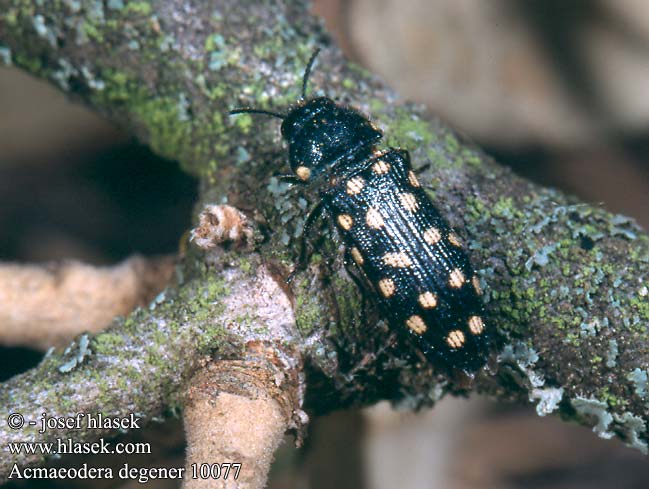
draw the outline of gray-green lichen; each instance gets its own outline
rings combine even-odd
[[[4,47],[0,45],[0,62],[6,66],[11,66],[12,64],[11,50],[8,48]]]
[[[613,416],[609,411],[607,403],[591,398],[584,398],[578,395],[576,398],[571,400],[572,407],[574,408],[578,416],[585,417],[590,417],[594,418],[595,422],[592,430],[602,438],[609,439],[615,434],[609,430],[610,426],[613,421]]]
[[[70,371],[82,363],[86,357],[92,354],[92,351],[88,348],[89,342],[88,334],[82,334],[79,338],[79,342],[78,349],[75,340],[67,347],[63,353],[64,358],[68,357],[68,360],[58,368],[59,372],[66,373]]]
[[[627,412],[620,416],[615,413],[614,418],[617,426],[628,445],[639,450],[645,455],[649,454],[649,452],[646,440],[646,423],[642,418]]]
[[[649,369],[640,370],[640,368],[636,368],[628,375],[628,379],[633,382],[636,394],[643,399],[645,399],[649,393],[647,390],[648,384],[648,375]]]
[[[617,340],[611,339],[609,342],[609,348],[606,355],[606,366],[613,369],[616,365],[616,359],[619,353],[618,345],[617,344]]]
[[[536,411],[539,416],[544,416],[552,413],[558,409],[559,405],[563,398],[563,388],[549,387],[544,388],[534,388],[530,395],[530,401],[538,400],[536,407]]]

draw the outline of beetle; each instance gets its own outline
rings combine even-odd
[[[229,114],[252,113],[266,114],[281,119],[281,133],[288,146],[289,162],[292,173],[283,177],[296,184],[306,185],[320,199],[305,221],[303,236],[308,236],[314,221],[324,213],[337,229],[346,249],[346,263],[352,265],[361,282],[374,298],[392,330],[411,337],[430,361],[471,375],[486,363],[490,342],[482,303],[480,282],[460,239],[430,200],[413,170],[408,152],[400,148],[376,149],[384,134],[355,108],[341,105],[326,97],[306,98],[307,82],[319,49],[311,57],[304,72],[301,99],[286,114],[253,108],[233,109]]]

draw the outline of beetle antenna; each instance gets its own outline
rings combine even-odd
[[[304,73],[302,85],[302,97],[303,101],[306,97],[306,94],[308,82],[309,77],[316,58],[320,51],[320,48],[317,48],[311,56],[308,62]]]
[[[249,108],[240,108],[229,111],[229,114],[232,115],[243,113],[250,113],[263,114],[278,118],[284,120],[287,116],[276,112],[259,109]]]

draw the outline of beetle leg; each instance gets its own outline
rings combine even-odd
[[[323,198],[310,212],[305,221],[300,241],[300,250],[298,260],[294,268],[285,281],[288,284],[290,284],[298,272],[304,270],[308,261],[306,240],[315,221],[322,216],[326,200]]]

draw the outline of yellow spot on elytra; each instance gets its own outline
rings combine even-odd
[[[309,168],[305,166],[299,166],[296,170],[296,174],[299,179],[303,181],[307,181],[310,177],[311,172],[310,168]]]
[[[485,325],[483,319],[479,316],[471,316],[468,320],[469,330],[475,335],[479,335],[484,331]]]
[[[362,190],[365,184],[365,180],[360,176],[356,176],[346,181],[346,191],[348,195],[355,195],[359,194]]]
[[[450,274],[449,279],[449,285],[454,288],[460,288],[464,284],[465,280],[464,274],[462,272],[459,268],[455,268]]]
[[[436,228],[432,227],[425,231],[423,236],[425,241],[430,245],[434,245],[440,241],[442,236],[441,235],[440,231]]]
[[[406,324],[412,331],[418,334],[422,334],[426,332],[427,328],[425,322],[419,315],[414,315],[407,319]]]
[[[383,160],[380,160],[372,166],[372,169],[374,173],[378,175],[382,175],[388,173],[391,167],[391,165]]]
[[[374,229],[378,229],[384,226],[384,221],[382,216],[378,210],[372,207],[370,207],[367,212],[366,217],[366,222],[368,226]]]
[[[353,219],[350,215],[346,214],[342,214],[337,217],[338,224],[345,230],[350,230],[353,225]]]
[[[465,339],[463,332],[459,330],[454,330],[449,333],[446,340],[448,344],[451,348],[460,348],[464,345]]]
[[[416,176],[412,170],[411,169],[408,173],[408,180],[411,185],[416,188],[421,186]]]
[[[379,280],[378,285],[380,291],[382,295],[386,298],[391,297],[394,293],[396,288],[393,280],[389,278],[386,278]]]
[[[383,256],[383,261],[386,265],[397,268],[404,268],[412,266],[412,261],[406,253],[402,252],[395,252],[393,253],[388,253]]]
[[[481,290],[479,278],[478,279],[477,275],[474,275],[471,280],[473,286],[475,290],[478,295],[482,295],[482,290]]]
[[[463,245],[462,244],[459,238],[455,233],[451,232],[448,235],[448,241],[453,245],[457,247],[461,247]]]
[[[416,211],[419,205],[417,201],[415,196],[411,193],[403,193],[399,195],[402,206],[407,210],[411,212]]]
[[[423,308],[428,309],[435,308],[437,305],[437,299],[436,295],[428,291],[419,295],[418,301]]]
[[[359,266],[363,264],[364,263],[364,259],[360,252],[356,247],[352,247],[351,250],[351,254],[353,259]]]

